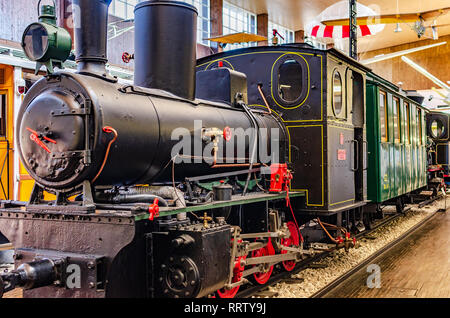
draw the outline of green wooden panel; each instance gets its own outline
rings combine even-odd
[[[423,187],[427,184],[426,163],[426,151],[425,110],[420,107],[410,100],[397,93],[387,84],[377,81],[368,80],[366,88],[366,119],[368,132],[374,132],[367,135],[369,153],[368,180],[368,199],[373,202],[383,202]],[[387,92],[387,106],[388,140],[382,142],[381,137],[379,95],[380,90]],[[395,143],[394,126],[394,102],[393,97],[397,97],[399,101],[399,109],[398,113],[400,125],[400,140]],[[409,127],[410,143],[408,143],[408,127],[407,122],[409,112],[410,122]],[[422,125],[422,132],[418,131],[420,121]],[[421,109],[421,118],[418,118],[418,109]],[[409,109],[404,105],[405,101],[410,104]]]
[[[367,133],[367,149],[368,153],[367,157],[368,163],[367,177],[368,183],[367,196],[368,200],[376,202],[379,200],[381,191],[380,174],[378,161],[380,149],[380,131],[378,111],[379,111],[378,102],[378,90],[377,86],[367,82],[366,89],[366,119],[367,131],[371,133]]]

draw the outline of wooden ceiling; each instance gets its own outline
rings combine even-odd
[[[226,0],[231,3],[257,14],[268,13],[271,21],[293,30],[301,30],[325,9],[331,5],[341,0]],[[379,8],[380,14],[415,13],[444,8],[450,5],[449,0],[398,0],[398,11],[397,9],[397,0],[359,0],[358,2],[372,8]],[[421,40],[408,24],[401,24],[402,32],[396,33],[394,31],[396,24],[387,24],[384,30],[376,35],[371,36],[360,39],[359,44],[359,52],[365,52]],[[436,19],[437,24],[450,24],[450,14],[447,14]],[[450,26],[437,29],[441,37],[450,34]],[[423,39],[431,37],[431,31],[428,29]]]

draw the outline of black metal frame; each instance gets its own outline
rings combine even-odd
[[[357,60],[358,58],[357,53],[358,55],[357,48],[357,4],[356,6],[357,0],[349,0],[349,11],[350,15],[349,20],[349,39],[350,43],[349,47],[350,49],[349,56],[354,59]]]

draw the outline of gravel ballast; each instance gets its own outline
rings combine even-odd
[[[380,227],[370,234],[371,239],[362,238],[358,243],[356,248],[351,249],[347,252],[343,249],[334,252],[328,256],[316,263],[327,267],[308,268],[292,276],[292,278],[299,279],[300,283],[296,284],[279,283],[268,288],[271,291],[277,292],[277,298],[308,298],[325,287],[336,279],[350,270],[385,246],[405,233],[426,218],[430,216],[438,210],[445,207],[445,200],[441,198],[430,205],[420,208],[416,205],[410,205],[411,209],[407,213]]]

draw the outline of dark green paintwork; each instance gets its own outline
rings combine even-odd
[[[397,87],[371,73],[367,80],[366,91],[366,112],[367,130],[372,133],[367,133],[368,145],[368,199],[373,202],[380,203],[400,196],[425,186],[427,182],[426,169],[426,135],[425,114],[427,110],[405,96],[400,91]],[[381,132],[379,110],[379,102],[380,90],[385,91],[387,95],[388,141],[381,141]],[[400,141],[394,142],[394,97],[400,99]],[[407,144],[407,113],[405,103],[409,103],[411,144]],[[418,120],[422,121],[422,132],[419,132]],[[419,109],[421,113],[421,119],[417,118]]]
[[[259,202],[281,200],[286,199],[287,196],[286,191],[278,194],[269,194],[261,193],[251,194],[244,196],[239,195],[233,196],[233,201],[218,201],[203,205],[199,206],[191,206],[183,208],[161,208],[160,213],[160,217],[175,215],[177,214],[195,212],[195,213],[208,211],[214,209],[233,206],[250,204]],[[305,197],[306,191],[300,191],[298,192],[289,192],[289,198]],[[142,213],[135,216],[136,221],[149,218],[149,213]]]

